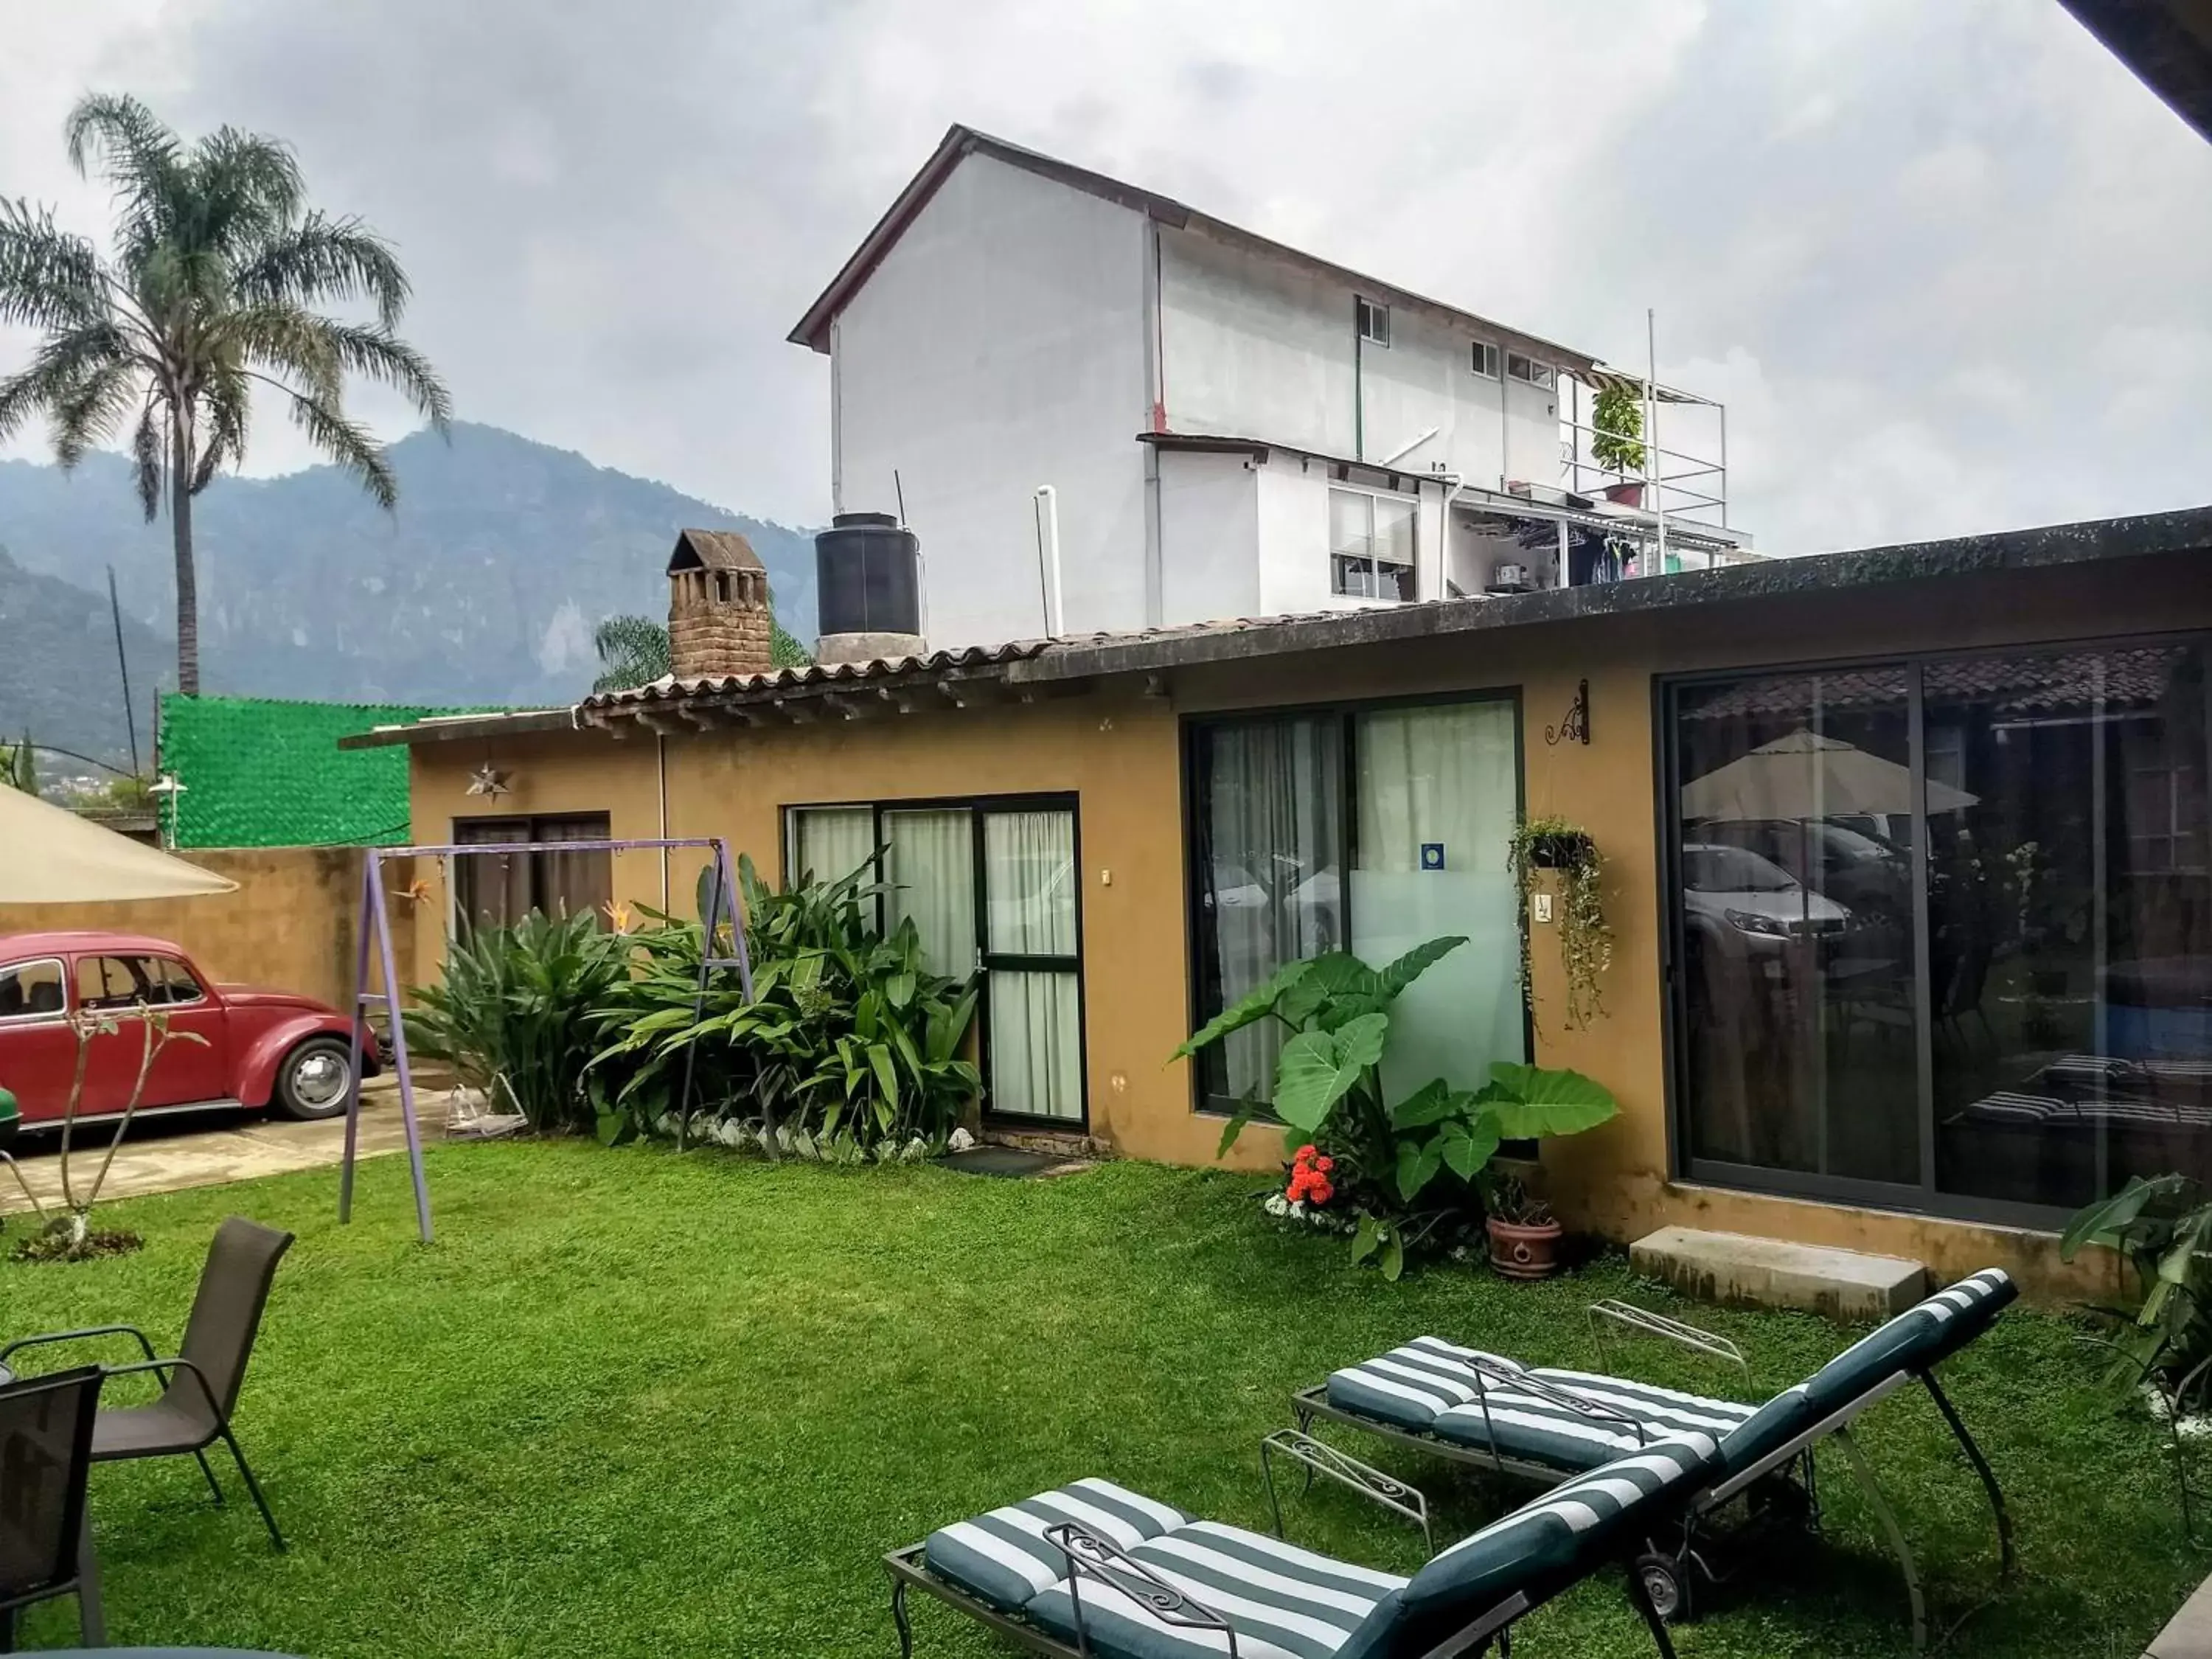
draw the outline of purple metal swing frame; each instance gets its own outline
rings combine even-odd
[[[424,845],[368,848],[364,863],[355,987],[352,1049],[339,1202],[340,1223],[350,1221],[359,1127],[363,1032],[370,1007],[381,1005],[387,1016],[392,1062],[398,1082],[421,1241],[428,1244],[434,1237],[408,1047],[398,1000],[398,981],[382,866],[386,859],[433,857],[449,860],[465,855],[692,849],[711,850],[715,878],[708,896],[695,1014],[702,1008],[711,972],[735,967],[746,1000],[752,997],[752,977],[746,944],[744,911],[727,841],[720,836]],[[736,954],[726,957],[714,955],[716,934],[726,921]],[[385,990],[371,992],[368,980],[373,939]],[[688,1054],[678,1116],[688,1115],[694,1077]]]

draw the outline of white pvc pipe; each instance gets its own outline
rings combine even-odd
[[[1037,486],[1035,494],[1039,527],[1040,561],[1046,575],[1047,629],[1049,638],[1062,638],[1066,633],[1056,490],[1050,483]]]

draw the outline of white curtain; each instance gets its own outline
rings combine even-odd
[[[1065,810],[990,811],[984,819],[988,949],[995,955],[1070,958],[1067,968],[994,968],[989,976],[989,1043],[992,1109],[998,1113],[1068,1120],[1082,1118],[1079,978],[1073,963],[1077,947],[1077,884],[1073,814]]]
[[[803,808],[791,813],[793,844],[790,863],[793,886],[809,879],[826,883],[841,880],[871,858],[876,850],[873,811],[868,807]]]
[[[974,971],[978,957],[975,904],[975,874],[972,815],[967,809],[885,811],[883,820],[887,851],[885,880],[895,889],[887,897],[887,921],[892,928],[906,917],[913,919],[931,969],[958,979]]]
[[[1519,960],[1517,900],[1508,867],[1508,850],[1518,810],[1515,708],[1510,702],[1493,701],[1375,711],[1359,715],[1354,734],[1357,858],[1352,875],[1353,951],[1377,968],[1428,939],[1459,933],[1469,941],[1430,968],[1394,1005],[1385,1082],[1395,1095],[1442,1075],[1457,1086],[1480,1086],[1494,1059],[1526,1059]]]
[[[1072,957],[1076,953],[1076,882],[1073,815],[1065,810],[989,812],[984,821],[988,949],[995,954]]]
[[[1079,981],[1073,971],[1022,971],[999,969],[991,974],[989,981],[991,1107],[997,1113],[1073,1121],[1082,1117]]]
[[[1339,721],[1332,717],[1261,720],[1213,726],[1204,738],[1202,908],[1212,936],[1206,977],[1218,979],[1218,1002],[1200,1011],[1204,1018],[1235,1003],[1285,964],[1344,945],[1340,878],[1342,865],[1342,750]],[[1265,1100],[1272,1096],[1283,1031],[1278,1023],[1265,1022],[1233,1034],[1221,1046],[1222,1085],[1231,1098]]]

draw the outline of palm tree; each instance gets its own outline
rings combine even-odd
[[[594,693],[626,690],[650,684],[671,673],[671,642],[667,627],[647,617],[635,615],[617,615],[603,620],[594,631],[593,644],[603,669],[592,685]]]
[[[388,511],[397,503],[397,483],[380,446],[344,411],[344,380],[352,374],[396,387],[441,432],[451,416],[448,393],[426,360],[394,334],[410,287],[389,244],[356,220],[308,209],[304,182],[292,150],[281,142],[224,127],[188,146],[135,97],[88,95],[64,124],[68,155],[82,177],[95,168],[115,192],[112,256],[55,225],[51,210],[0,198],[0,320],[43,333],[27,368],[0,380],[0,441],[40,412],[49,418],[56,460],[68,469],[137,415],[130,439],[138,495],[149,523],[167,497],[175,562],[179,690],[197,696],[200,683],[191,501],[222,467],[243,461],[254,392],[274,392],[293,422]],[[374,323],[342,321],[312,308],[331,301],[372,306]]]

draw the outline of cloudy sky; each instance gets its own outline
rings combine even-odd
[[[102,222],[102,198],[67,172],[58,131],[82,89],[133,90],[187,133],[228,121],[289,139],[322,205],[362,215],[398,244],[418,291],[404,331],[444,368],[462,412],[762,516],[816,522],[828,511],[826,364],[783,336],[951,121],[960,120],[1149,186],[1320,254],[1620,362],[1642,362],[1646,307],[1657,308],[1661,375],[1727,400],[1736,518],[1772,550],[1799,551],[2205,502],[2212,486],[2212,153],[2049,0],[1580,0],[1326,6],[1311,0],[1173,6],[1124,0],[12,0],[0,76],[0,192],[53,201],[82,228]],[[288,471],[305,457],[275,421],[261,426],[251,471]],[[23,338],[0,333],[0,370],[21,362]],[[367,404],[391,436],[405,428],[398,410]]]

